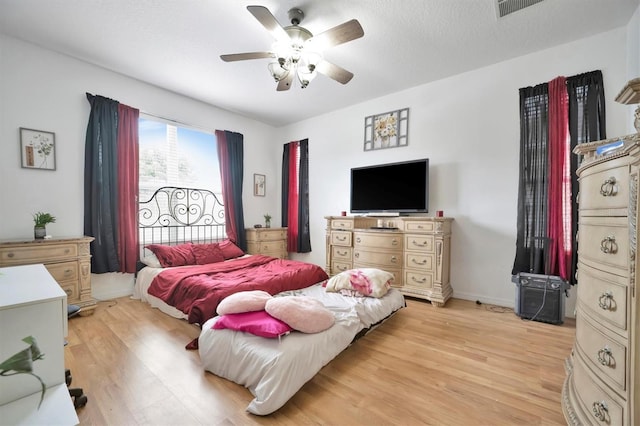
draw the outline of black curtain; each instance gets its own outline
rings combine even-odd
[[[298,183],[299,192],[298,205],[298,253],[304,253],[311,252],[309,216],[309,169],[308,146],[308,139],[304,139],[299,142],[300,157]]]
[[[566,82],[569,102],[569,125],[571,152],[578,143],[588,142],[606,139],[606,128],[605,107],[604,88],[601,70],[597,70],[567,78]],[[570,280],[571,284],[576,284],[575,272],[577,268],[577,260],[578,244],[577,240],[578,208],[577,200],[578,192],[578,184],[576,171],[578,167],[578,155],[571,155],[572,185],[572,224],[576,225],[573,234],[573,248]]]
[[[292,144],[289,143],[284,145],[282,161],[282,180],[281,191],[282,195],[281,202],[281,212],[282,210],[281,225],[283,227],[288,227],[288,210],[289,188],[289,158],[291,154],[291,148]]]
[[[242,196],[243,180],[243,135],[235,132],[225,131],[225,135],[227,143],[228,151],[230,172],[232,177],[233,187],[232,192],[233,206],[234,204],[233,212],[237,233],[237,237],[236,245],[246,252],[247,248],[244,219]]]
[[[521,272],[542,274],[546,272],[545,252],[548,245],[547,232],[547,217],[548,141],[548,84],[544,83],[533,87],[520,88],[520,155],[519,160],[520,174],[518,194],[516,254],[512,271],[513,276]]]
[[[117,150],[118,102],[104,97],[87,93],[86,95],[91,107],[86,135],[85,146],[84,201],[84,234],[96,238],[91,244],[91,264],[93,273],[118,272],[120,268],[117,251],[117,214],[118,210],[117,189]]]

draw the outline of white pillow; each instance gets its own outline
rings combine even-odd
[[[218,304],[217,311],[218,315],[225,315],[230,314],[251,312],[264,310],[266,304],[272,297],[268,292],[260,290],[253,290],[249,291],[243,291],[229,295]]]
[[[331,327],[335,322],[335,318],[332,312],[325,307],[319,300],[310,297],[300,296],[282,296],[280,297],[275,297],[267,301],[265,308],[266,312],[273,317],[285,323],[295,330],[305,333],[317,333],[325,330]]]
[[[339,292],[342,290],[353,290],[365,296],[380,298],[384,296],[388,291],[393,281],[393,274],[376,268],[360,268],[344,271],[332,277],[327,281],[326,288],[326,292]]]
[[[141,259],[141,262],[150,267],[155,268],[160,268],[162,267],[158,259],[155,254],[151,252]]]

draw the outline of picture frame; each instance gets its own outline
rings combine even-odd
[[[254,180],[253,184],[254,190],[254,196],[259,196],[264,197],[266,194],[266,176],[262,174],[254,174]]]
[[[408,134],[409,108],[405,108],[397,110],[390,111],[365,117],[364,138],[364,151],[390,148],[403,147],[408,145]]]
[[[21,166],[24,168],[46,170],[56,170],[56,156],[55,133],[51,132],[20,127],[20,136]]]

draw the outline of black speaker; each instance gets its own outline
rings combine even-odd
[[[512,277],[512,281],[516,284],[517,288],[516,294],[515,313],[522,318],[537,321],[554,324],[561,324],[564,322],[565,310],[565,291],[568,290],[568,284],[559,277],[555,276],[536,274],[520,273]]]

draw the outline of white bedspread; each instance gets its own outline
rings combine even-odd
[[[251,402],[247,408],[249,412],[259,415],[267,415],[280,408],[309,380],[325,365],[350,345],[353,339],[361,330],[371,327],[406,305],[403,296],[393,288],[382,298],[378,299],[367,297],[348,297],[335,293],[326,293],[322,285],[318,284],[305,289],[280,293],[284,295],[304,295],[321,300],[324,305],[334,313],[336,320],[334,326],[320,333],[308,334],[293,332],[279,339],[269,339],[242,332],[227,330],[215,330],[211,328],[219,317],[212,318],[204,324],[199,339],[199,353],[204,369],[248,388],[255,398]]]

